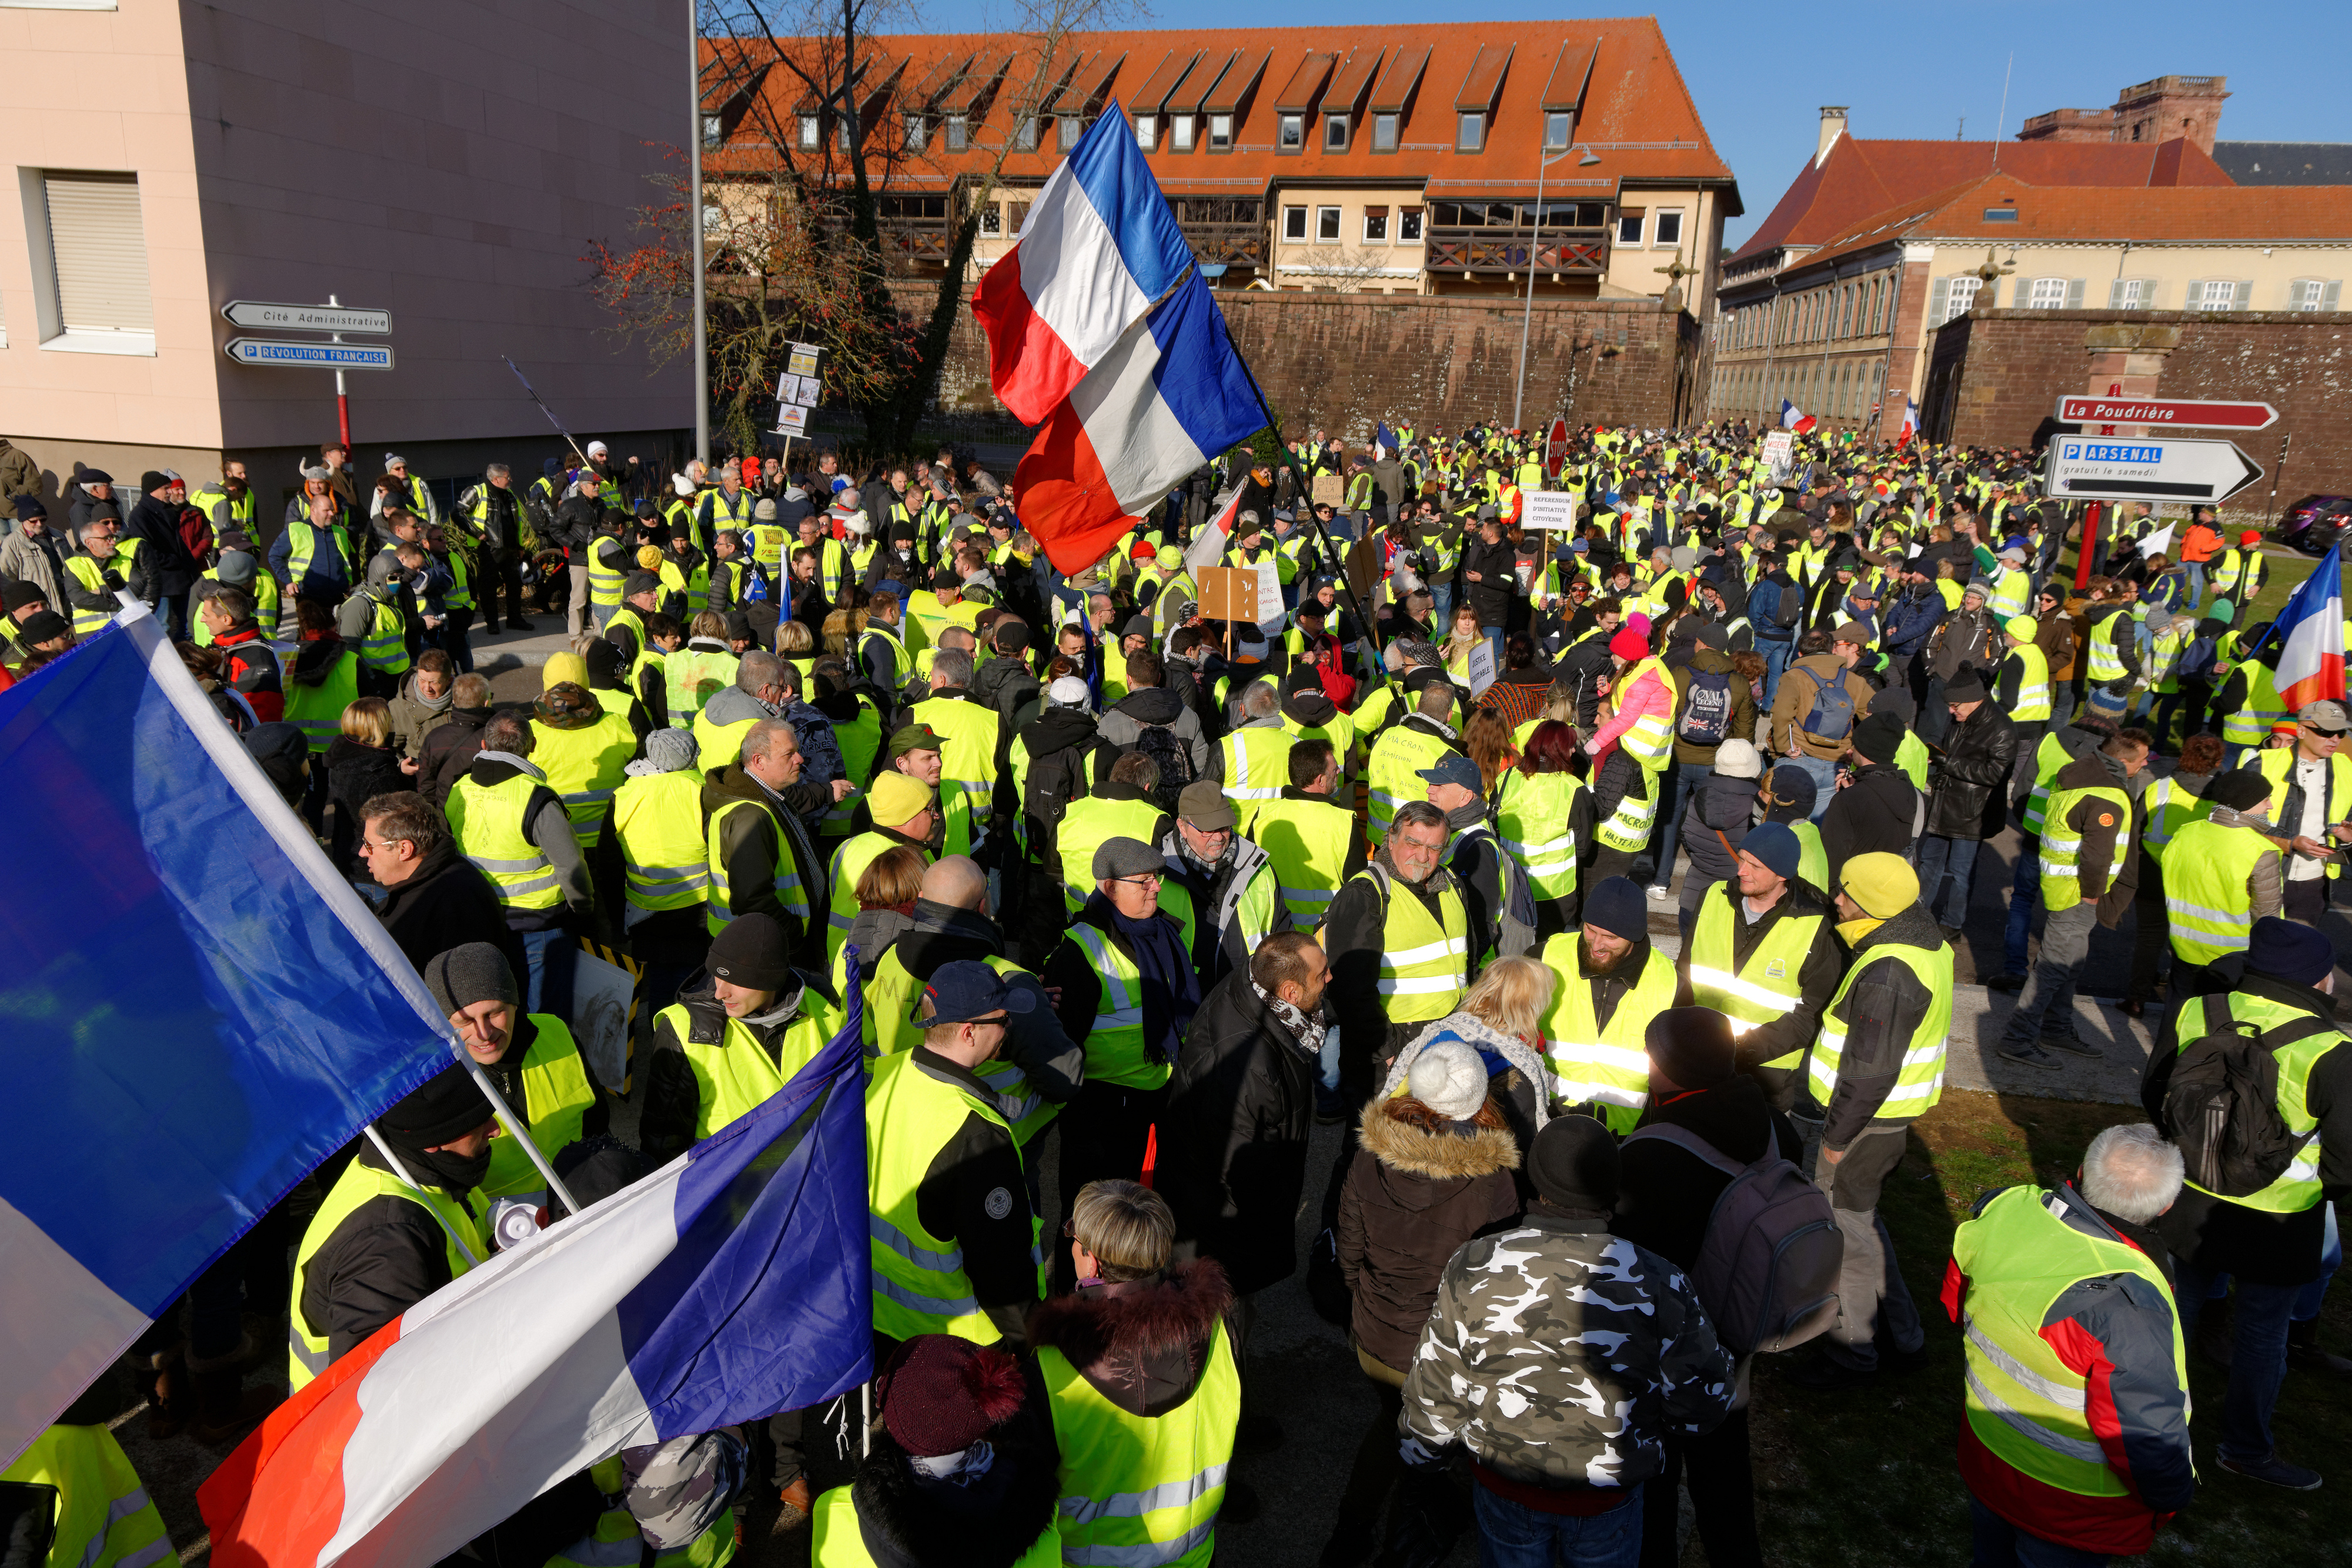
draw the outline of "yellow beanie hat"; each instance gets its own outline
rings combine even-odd
[[[657,570],[665,559],[660,548],[648,544],[639,548],[636,556],[638,565],[642,570]]]
[[[589,685],[589,674],[583,658],[578,654],[566,651],[551,654],[542,670],[542,690],[550,688],[561,683],[571,682],[585,689]]]
[[[1858,855],[1846,862],[1842,878],[1844,894],[1869,916],[1880,920],[1890,919],[1917,902],[1921,886],[1916,871],[1897,854],[1881,852]]]
[[[933,795],[932,788],[908,775],[894,770],[882,772],[876,779],[868,791],[868,806],[873,822],[877,828],[898,829],[931,805]]]

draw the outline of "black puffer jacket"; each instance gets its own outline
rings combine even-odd
[[[1685,887],[1703,890],[1706,885],[1735,877],[1737,870],[1736,855],[1751,824],[1759,782],[1755,779],[1736,778],[1718,771],[1710,774],[1701,788],[1694,792],[1679,826],[1680,838],[1691,859]],[[1688,907],[1697,907],[1695,894],[1685,901]]]
[[[1425,1130],[1397,1114],[1428,1113],[1419,1102],[1409,1098],[1375,1100],[1363,1115],[1362,1141],[1342,1188],[1337,1228],[1338,1260],[1353,1296],[1352,1332],[1358,1345],[1382,1364],[1401,1372],[1409,1367],[1449,1259],[1475,1234],[1516,1218],[1521,1206],[1512,1173],[1519,1165],[1519,1149],[1492,1102],[1482,1109],[1473,1135]]]
[[[2005,785],[2016,759],[2017,737],[2012,720],[1993,703],[1987,700],[1948,733],[1940,762],[1931,779],[1934,792],[1927,810],[1926,833],[1955,840],[1977,840],[1984,836],[1986,817],[1995,791]]]
[[[1820,820],[1828,873],[1832,888],[1839,886],[1845,861],[1867,852],[1904,853],[1910,846],[1918,817],[1919,794],[1906,775],[1891,762],[1861,766],[1847,787],[1837,791]]]
[[[1289,1277],[1296,1270],[1296,1219],[1305,1180],[1307,1144],[1313,1123],[1316,1063],[1257,993],[1246,970],[1236,970],[1213,990],[1192,1019],[1172,1074],[1160,1120],[1157,1186],[1176,1215],[1179,1257],[1204,1254],[1221,1261],[1235,1291],[1246,1294]]]

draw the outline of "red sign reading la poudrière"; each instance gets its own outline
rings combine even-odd
[[[2261,430],[2276,422],[2277,411],[2267,402],[2151,399],[2137,399],[2117,396],[2072,395],[2060,398],[2056,418],[2067,423],[2130,423],[2155,426],[2175,426]]]

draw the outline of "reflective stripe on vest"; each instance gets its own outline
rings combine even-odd
[[[710,880],[706,904],[706,929],[716,937],[734,917],[731,903],[732,891],[722,850],[722,823],[730,813],[748,807],[766,814],[777,839],[777,855],[772,883],[781,905],[796,920],[805,921],[810,912],[807,894],[801,882],[793,845],[787,830],[762,801],[738,799],[725,802],[713,810],[708,824],[708,869]]]
[[[2020,667],[2015,703],[2011,716],[2014,722],[2046,722],[2053,715],[2053,694],[2047,657],[2038,644],[2025,643],[2012,649],[2009,657],[2018,661]]]
[[[1451,882],[1437,895],[1440,915],[1434,918],[1419,895],[1396,886],[1376,867],[1358,873],[1357,880],[1370,881],[1386,904],[1377,991],[1383,999],[1382,1011],[1391,1023],[1414,1022],[1441,1018],[1453,1011],[1467,983],[1467,916],[1461,894]]]
[[[409,665],[403,615],[394,605],[378,601],[373,605],[373,615],[370,630],[360,648],[361,658],[367,666],[382,673],[395,674],[405,672]]]
[[[2110,1235],[2085,1233],[2059,1212],[2070,1201],[2062,1194],[2020,1186],[1997,1194],[1953,1238],[1953,1265],[1965,1279],[1966,1418],[1974,1437],[1993,1458],[2040,1484],[2084,1497],[2130,1500],[2125,1506],[2137,1511],[2137,1497],[2114,1469],[2090,1424],[2086,1375],[2066,1365],[2041,1332],[2053,1303],[2081,1281],[2122,1274],[2139,1278],[2170,1307],[2173,1294],[2162,1270],[2137,1248]],[[2173,1374],[2180,1388],[2188,1385],[2186,1357],[2177,1312],[2168,1312]]]
[[[2317,1120],[2308,1106],[2309,1078],[2319,1059],[2347,1040],[2345,1034],[2331,1026],[2273,1049],[2277,1075],[2276,1112],[2289,1133],[2301,1141],[2285,1170],[2260,1191],[2243,1196],[2210,1195],[2223,1201],[2267,1213],[2299,1213],[2316,1206],[2323,1195],[2319,1178],[2321,1146]],[[2311,1017],[2304,1010],[2241,990],[2191,998],[2184,1006],[2176,1028],[2180,1050],[2207,1033],[2222,1032],[2237,1022],[2247,1022],[2266,1032]],[[2203,1191],[2193,1180],[2187,1185]]]
[[[478,785],[469,774],[459,779],[448,793],[446,812],[459,852],[489,878],[502,905],[509,909],[551,909],[561,902],[559,880],[549,857],[527,836],[525,816],[532,793],[544,786],[530,774],[520,773],[494,786]]]
[[[2049,799],[2040,839],[2039,873],[2044,908],[2053,913],[2071,909],[2083,902],[2078,870],[2084,837],[2065,823],[2076,805],[2084,800],[2097,800],[2110,806],[2116,820],[2110,862],[2104,870],[2104,882],[2110,887],[2122,870],[2127,852],[2132,809],[2128,795],[2120,788],[2112,785],[2055,790]]]
[[[1279,727],[1246,726],[1229,732],[1221,743],[1223,752],[1223,794],[1235,804],[1237,835],[1249,836],[1260,804],[1278,798],[1288,780],[1288,758],[1293,738]]]
[[[1562,979],[1542,1019],[1543,1049],[1556,1112],[1591,1103],[1600,1107],[1604,1120],[1621,1136],[1632,1130],[1648,1100],[1649,1065],[1643,1044],[1650,1019],[1673,1005],[1677,985],[1674,964],[1654,946],[1639,977],[1617,1004],[1605,1026],[1598,1020],[1591,982],[1580,976],[1578,934],[1566,932],[1549,938],[1540,960]]]
[[[530,721],[535,739],[531,758],[546,777],[547,786],[562,798],[581,849],[593,851],[600,844],[606,813],[638,745],[621,693],[597,694],[600,704],[610,703],[596,724],[580,729],[558,729],[535,718]]]
[[[1319,925],[1343,878],[1357,828],[1352,811],[1319,797],[1306,800],[1277,799],[1261,804],[1255,822],[1255,838],[1273,867],[1279,894],[1297,927],[1308,930]]]
[[[1528,775],[1514,768],[1503,777],[1496,824],[1498,838],[1526,870],[1536,897],[1553,900],[1573,893],[1577,885],[1577,841],[1572,826],[1576,799],[1585,785],[1573,773],[1561,772]]]
[[[613,818],[625,871],[627,904],[634,909],[654,912],[690,907],[703,902],[710,883],[699,799],[703,779],[698,771],[688,768],[625,779],[615,793]]]
[[[1743,969],[1734,970],[1736,939],[1740,927],[1732,904],[1732,883],[1717,883],[1706,893],[1692,929],[1689,975],[1696,1005],[1713,1008],[1727,1015],[1735,1039],[1794,1012],[1801,1000],[1801,969],[1827,914],[1782,915],[1749,954]],[[1804,1052],[1802,1047],[1762,1065],[1793,1071]]]
[[[1140,969],[1118,945],[1092,925],[1080,924],[1070,926],[1069,936],[1078,944],[1101,985],[1096,1020],[1084,1042],[1086,1080],[1150,1089],[1165,1084],[1171,1073],[1171,1064],[1148,1061],[1143,1035]]]
[[[1952,1008],[1953,956],[1948,945],[1931,950],[1886,942],[1856,956],[1823,1018],[1822,1027],[1812,1049],[1809,1075],[1815,1100],[1827,1107],[1836,1086],[1847,1022],[1843,1008],[1858,977],[1881,962],[1897,962],[1909,968],[1930,995],[1930,1004],[1905,1051],[1895,1084],[1874,1114],[1873,1122],[1910,1120],[1939,1103]]]
[[[1063,1563],[1075,1568],[1204,1568],[1214,1553],[1214,1521],[1222,1505],[1241,1404],[1240,1378],[1222,1319],[1213,1328],[1200,1382],[1187,1399],[1159,1416],[1139,1416],[1104,1396],[1052,1345],[1036,1353],[1062,1461],[1058,1526]]]
[[[293,660],[287,660],[283,667],[284,718],[302,730],[310,751],[316,756],[325,753],[340,735],[341,713],[357,698],[359,661],[357,653],[346,647],[334,657],[331,671],[316,685],[304,685],[292,678]]]
[[[531,1141],[551,1164],[558,1154],[581,1138],[585,1113],[596,1098],[571,1030],[560,1019],[549,1014],[531,1014],[536,1035],[521,1064],[522,1103],[510,1107],[525,1124]],[[500,1125],[490,1141],[490,1166],[479,1190],[485,1198],[511,1197],[542,1207],[549,1201],[544,1177],[519,1143]]]
[[[354,1159],[344,1170],[313,1216],[299,1245],[291,1277],[289,1344],[290,1392],[299,1392],[331,1364],[331,1341],[327,1335],[310,1333],[301,1305],[309,1262],[331,1238],[340,1224],[365,1204],[383,1196],[414,1202],[432,1215],[445,1237],[446,1263],[453,1280],[467,1272],[473,1262],[488,1253],[478,1225],[463,1204],[437,1187],[411,1187],[394,1174]]]
[[[621,603],[625,573],[624,568],[606,565],[604,548],[607,543],[618,546],[619,540],[614,536],[599,534],[589,544],[587,564],[591,602],[593,606],[608,608]],[[624,546],[624,561],[629,559]]]
[[[973,1113],[1012,1131],[995,1106],[972,1095],[966,1088],[925,1071],[917,1053],[908,1051],[880,1058],[874,1065],[866,1095],[873,1318],[876,1331],[902,1340],[921,1333],[947,1333],[985,1343],[996,1342],[1001,1333],[977,1302],[964,1268],[960,1246],[922,1230],[917,1203],[921,1184],[942,1147]]]
[[[2256,829],[2219,824],[2209,818],[2183,825],[2168,847],[2165,862],[2164,886],[2169,937],[2176,957],[2186,963],[2210,965],[2224,956],[2247,950],[2253,921],[2249,878],[2263,857],[2277,853]]]

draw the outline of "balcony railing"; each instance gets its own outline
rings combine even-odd
[[[945,264],[950,252],[952,236],[947,218],[885,218],[877,224],[885,248],[903,261]]]
[[[1261,222],[1180,222],[1181,230],[1198,260],[1209,263],[1261,267],[1265,265],[1268,241],[1265,225]]]
[[[1533,271],[1583,275],[1602,274],[1609,264],[1607,230],[1564,229],[1560,230],[1504,229],[1483,227],[1431,227],[1425,237],[1425,266],[1431,273],[1463,272],[1489,274]]]

